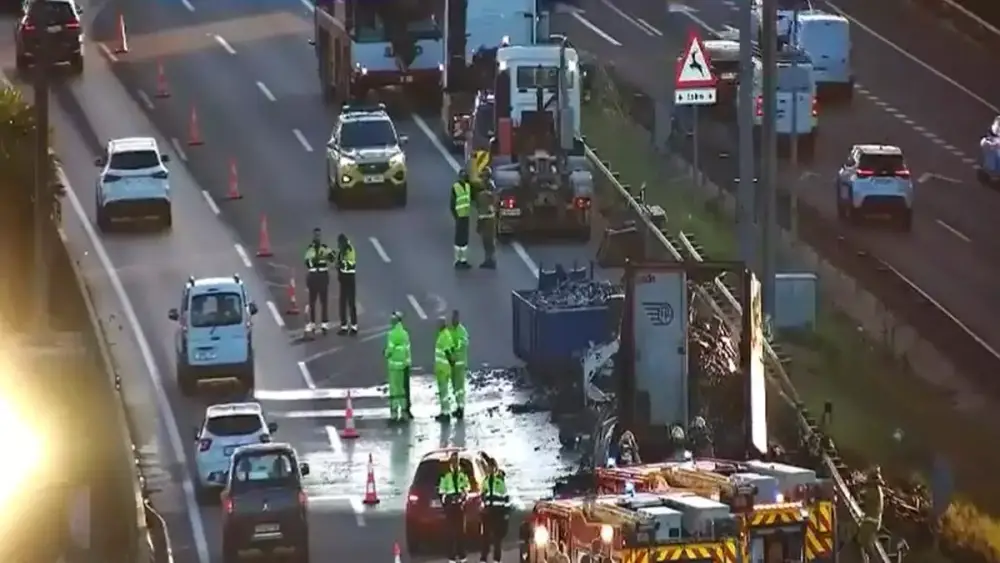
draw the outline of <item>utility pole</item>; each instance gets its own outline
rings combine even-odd
[[[793,109],[791,126],[792,130],[790,152],[791,169],[797,176],[798,164],[798,135],[800,96],[798,75],[799,51],[797,40],[797,35],[799,24],[799,7],[797,3],[793,11],[793,15],[788,44],[792,55],[791,72],[794,80],[793,99],[792,107]],[[790,225],[793,246],[797,244],[799,227],[798,222],[798,184],[794,183],[789,187],[790,199]]]
[[[50,120],[49,111],[51,56],[51,46],[49,12],[43,0],[34,0],[30,8],[31,18],[39,35],[39,41],[35,58],[34,95],[36,146],[33,197],[34,281],[34,288],[37,293],[33,318],[35,333],[43,336],[49,329],[49,256],[48,231],[50,224],[51,195],[49,161],[49,138]]]
[[[760,233],[758,229],[755,199],[755,180],[756,172],[753,135],[755,103],[753,91],[754,87],[753,22],[753,2],[745,0],[740,13],[740,75],[738,89],[738,126],[739,184],[737,196],[737,216],[740,257],[748,268],[761,276],[760,265],[758,258]]]
[[[763,114],[761,137],[761,174],[758,195],[762,197],[763,221],[763,232],[761,248],[762,258],[761,279],[763,290],[763,299],[765,314],[773,317],[775,310],[775,279],[777,256],[777,171],[776,136],[777,90],[776,76],[777,70],[777,19],[776,0],[763,0],[763,8],[760,43],[762,54],[763,76],[762,82]]]

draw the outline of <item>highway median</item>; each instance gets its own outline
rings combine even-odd
[[[827,402],[833,406],[828,432],[849,467],[859,469],[881,463],[892,487],[884,522],[893,537],[883,545],[891,553],[902,545],[895,540],[905,539],[913,558],[996,561],[1000,536],[991,514],[1000,514],[1000,491],[988,472],[999,460],[983,461],[983,444],[995,443],[995,432],[977,420],[983,412],[969,404],[972,398],[937,384],[925,375],[932,364],[943,380],[964,366],[975,366],[979,375],[984,362],[996,361],[974,350],[978,345],[958,330],[924,297],[913,295],[895,272],[864,251],[816,211],[802,205],[799,220],[804,242],[793,242],[784,234],[786,271],[817,273],[825,299],[819,304],[817,328],[807,334],[778,334],[772,343],[795,390],[779,387],[786,395],[798,396],[810,413],[822,413]],[[720,190],[720,172],[711,160],[703,167],[704,182],[696,182],[685,155],[690,156],[690,137],[676,133],[667,155],[652,149],[653,101],[610,69],[598,69],[593,102],[584,110],[583,123],[588,145],[635,197],[642,191],[645,203],[665,209],[667,235],[679,247],[691,246],[712,259],[736,258],[731,177]],[[933,522],[928,484],[934,482],[936,459],[946,460],[956,488],[940,526]],[[601,212],[621,211],[622,198],[608,180],[600,193]],[[779,407],[775,392],[768,395],[772,420],[789,421],[789,407]],[[845,470],[840,474],[849,485],[859,482],[858,470]],[[841,539],[852,537],[853,526],[841,525]],[[787,200],[781,207],[788,226]],[[984,382],[992,395],[997,383]]]

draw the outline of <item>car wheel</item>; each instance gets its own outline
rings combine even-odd
[[[298,546],[295,551],[294,560],[298,563],[309,563],[310,557],[309,546],[307,542]]]
[[[161,219],[161,224],[164,230],[172,230],[172,214],[169,210]]]
[[[97,207],[97,221],[98,227],[100,231],[106,233],[112,231],[112,224],[110,216],[108,212],[102,207]]]
[[[394,206],[402,208],[406,207],[408,199],[408,189],[405,183],[394,195]]]
[[[29,65],[28,60],[24,55],[18,54],[16,56],[16,67],[17,71],[21,73],[25,73],[29,69]]]
[[[255,371],[251,369],[240,378],[240,382],[243,386],[249,396],[252,396],[255,388]]]
[[[411,556],[420,554],[425,552],[424,545],[416,536],[415,532],[411,530],[407,527],[406,535],[407,549],[408,552]]]
[[[178,366],[176,374],[178,386],[182,394],[183,395],[189,397],[195,395],[197,390],[197,382],[188,371],[182,368],[180,362],[178,362]]]
[[[71,56],[70,65],[71,71],[75,74],[82,74],[84,70],[84,59],[82,53]]]
[[[224,540],[222,548],[223,554],[223,563],[239,563],[239,553],[235,546],[231,546],[228,542]]]
[[[900,230],[908,233],[912,231],[912,210],[905,210],[900,217]]]

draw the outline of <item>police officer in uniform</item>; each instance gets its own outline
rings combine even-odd
[[[496,202],[495,187],[491,175],[491,167],[486,167],[481,174],[481,182],[477,196],[477,231],[483,241],[484,259],[479,268],[496,269],[495,255],[496,247]]]
[[[510,498],[507,491],[505,480],[505,473],[498,467],[495,459],[487,457],[487,474],[481,487],[483,504],[482,515],[482,528],[481,563],[488,563],[487,559],[492,549],[493,563],[501,563],[501,545],[507,533],[510,504]]]
[[[337,258],[338,280],[340,286],[339,303],[340,325],[338,333],[356,335],[358,331],[358,326],[356,302],[356,251],[346,235],[342,233],[338,237],[338,247]]]
[[[455,224],[454,245],[455,269],[466,269],[470,268],[467,258],[470,224],[470,214],[472,202],[472,185],[467,171],[463,169],[459,172],[459,176],[451,188],[450,207]]]
[[[335,257],[334,251],[321,240],[321,231],[318,227],[313,232],[313,237],[304,254],[304,260],[307,271],[306,283],[308,292],[309,320],[305,327],[306,334],[312,334],[316,329],[316,306],[318,301],[321,307],[321,329],[324,334],[329,330],[328,308],[329,268]]]
[[[445,511],[448,540],[448,555],[449,563],[463,563],[467,562],[464,542],[465,538],[465,504],[471,488],[469,479],[460,466],[458,452],[453,452],[450,457],[447,470],[442,474],[438,484],[438,493]]]

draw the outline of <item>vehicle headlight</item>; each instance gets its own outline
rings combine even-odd
[[[534,530],[534,537],[533,537],[536,547],[544,547],[548,543],[549,539],[549,533],[546,527],[542,526],[536,526]]]
[[[390,157],[389,162],[390,166],[401,166],[405,165],[405,153],[399,153]]]
[[[601,528],[601,539],[605,544],[609,544],[612,542],[614,535],[614,530],[612,526],[607,524],[603,524]]]

